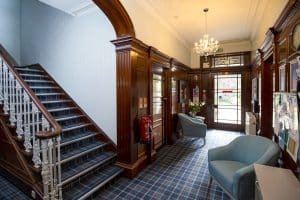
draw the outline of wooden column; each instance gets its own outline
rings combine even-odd
[[[262,86],[261,101],[262,99],[261,106],[261,130],[260,135],[268,138],[272,139],[273,134],[272,121],[272,101],[273,103],[272,82],[273,75],[272,73],[271,64],[267,62],[266,61],[263,65],[262,70]]]
[[[273,29],[269,29],[267,33],[267,39],[265,40],[261,50],[259,50],[262,62],[261,75],[261,83],[262,81],[261,90],[261,118],[260,135],[266,137],[272,140],[274,132],[272,127],[273,99],[273,61],[274,61],[273,57],[273,53],[275,32]]]
[[[145,167],[147,160],[147,146],[145,145],[139,144],[139,138],[138,121],[139,117],[145,114],[149,114],[149,79],[148,46],[135,38],[130,36],[119,38],[111,42],[116,46],[117,60],[117,136],[117,151],[118,155],[117,160],[117,164],[125,169],[125,175],[131,178],[135,176]]]

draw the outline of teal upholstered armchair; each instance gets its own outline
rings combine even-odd
[[[184,136],[196,137],[203,138],[204,140],[204,145],[205,143],[205,139],[207,127],[205,123],[200,119],[196,119],[189,116],[183,113],[179,113],[178,116],[179,120]]]
[[[213,178],[219,185],[231,198],[239,200],[243,200],[254,199],[255,177],[254,169],[253,164],[255,163],[273,166],[276,165],[280,152],[278,145],[274,143],[270,140],[266,138],[258,136],[246,136],[241,136],[237,138],[227,145],[225,146],[215,148],[208,151],[208,166],[211,177],[210,181],[210,185]]]

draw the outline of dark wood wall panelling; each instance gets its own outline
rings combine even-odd
[[[173,115],[169,114],[172,107],[170,96],[170,81],[173,75],[179,80],[183,75],[181,74],[187,74],[188,67],[164,54],[153,47],[147,45],[135,38],[135,32],[133,24],[128,14],[119,0],[93,0],[100,9],[106,14],[113,26],[117,35],[117,39],[111,42],[116,46],[117,57],[116,55],[117,69],[117,139],[118,143],[117,148],[118,160],[118,164],[125,168],[125,175],[129,177],[134,177],[148,163],[155,159],[155,149],[150,145],[139,144],[138,118],[143,115],[152,113],[152,100],[151,96],[152,90],[152,72],[153,66],[159,66],[163,68],[163,73],[165,81],[164,89],[166,102],[165,131],[166,135],[164,143],[172,144],[176,139],[174,124]],[[178,67],[174,74],[170,69],[173,65]],[[141,97],[143,100],[143,106],[139,108]]]
[[[200,115],[205,117],[205,121],[209,128],[213,128],[229,130],[244,131],[245,117],[245,112],[251,111],[251,101],[250,103],[251,95],[251,65],[250,52],[235,52],[237,53],[219,54],[216,56],[233,56],[240,55],[244,56],[244,66],[240,67],[220,67],[216,68],[212,67],[212,56],[209,56],[206,61],[204,57],[200,58],[200,69],[193,69],[189,72],[190,86],[190,92],[192,95],[192,91],[197,85],[200,89],[199,96],[200,101],[205,101],[205,106],[200,110]],[[241,125],[219,124],[214,124],[214,76],[217,74],[227,74],[230,73],[241,73],[242,79],[242,106],[241,110],[242,114],[241,121]],[[210,66],[209,68],[203,68],[203,62],[208,62]]]
[[[93,0],[110,20],[115,29],[118,40],[111,41],[116,45],[117,57],[117,127],[118,149],[118,163],[126,169],[126,175],[133,178],[147,163],[153,156],[155,152],[152,148],[148,148],[144,145],[140,145],[138,141],[138,134],[136,129],[136,125],[138,117],[144,114],[151,114],[151,88],[150,86],[152,65],[158,65],[163,66],[165,79],[167,83],[165,87],[167,104],[166,109],[168,114],[172,106],[170,95],[170,79],[177,80],[178,87],[178,80],[190,80],[192,88],[196,84],[200,84],[200,99],[206,98],[207,104],[203,110],[203,114],[210,113],[205,116],[209,126],[213,127],[213,119],[212,115],[213,103],[213,95],[211,91],[213,84],[212,76],[219,72],[213,69],[207,70],[191,70],[173,58],[169,59],[169,69],[166,64],[168,57],[155,49],[151,48],[135,38],[135,33],[134,28],[129,16],[124,8],[118,0],[105,1],[99,0]],[[271,80],[275,79],[275,92],[279,89],[278,78],[278,72],[279,64],[283,62],[282,57],[289,59],[296,55],[290,48],[291,32],[293,27],[299,20],[299,0],[290,0],[288,4],[271,31],[272,38],[268,36],[258,55],[257,61],[252,70],[252,78],[257,77],[261,77],[260,81],[265,81],[268,83],[261,89],[268,90],[267,86],[272,84]],[[166,115],[167,124],[165,125],[167,133],[166,142],[172,144],[176,139],[176,114]],[[268,138],[272,136],[264,130],[270,130],[270,122],[266,118],[270,110],[267,103],[270,99],[269,95],[263,95],[259,97],[265,101],[261,102],[262,112],[262,121],[266,126],[262,128]],[[250,75],[247,69],[243,74],[243,90],[250,91],[251,86]],[[140,96],[144,97],[147,94],[148,107],[140,109],[138,108]],[[250,106],[249,100],[251,95],[247,93],[243,96],[244,108],[244,112],[249,110]],[[284,156],[284,159],[288,159],[286,163],[292,163],[293,170],[295,167],[288,156]],[[279,46],[280,41],[283,47],[287,45],[286,56],[284,54],[284,49]],[[285,68],[289,70],[288,64],[285,64]],[[178,104],[176,113],[180,111]],[[195,74],[198,81],[194,81]],[[285,88],[288,89],[288,81]],[[171,70],[174,66],[175,71]]]
[[[117,137],[118,165],[122,166],[125,170],[125,175],[131,178],[135,176],[149,163],[155,159],[156,150],[152,144],[140,144],[139,139],[139,118],[144,115],[152,115],[152,75],[154,70],[161,70],[164,80],[165,120],[164,128],[165,138],[163,143],[173,144],[176,138],[175,131],[171,128],[174,126],[173,117],[170,111],[172,106],[171,103],[171,79],[173,75],[171,68],[174,64],[177,68],[174,76],[178,78],[187,77],[187,71],[188,67],[164,54],[156,49],[145,44],[141,41],[133,37],[129,36],[127,37],[121,37],[111,42],[116,46],[117,58]],[[141,99],[143,103],[141,107]]]
[[[297,50],[292,47],[292,37],[295,26],[300,23],[300,0],[290,0],[284,9],[282,13],[271,29],[267,32],[266,37],[261,47],[257,52],[255,61],[252,70],[252,78],[260,78],[261,84],[261,90],[259,90],[260,102],[260,111],[257,115],[259,124],[260,135],[273,139],[278,143],[278,139],[272,127],[272,110],[273,92],[290,92],[290,76],[289,74],[290,66],[289,62],[300,55],[299,49]],[[300,162],[295,163],[286,151],[282,151],[282,166],[299,172]],[[285,70],[284,84],[280,87],[280,82],[279,73],[280,69]]]

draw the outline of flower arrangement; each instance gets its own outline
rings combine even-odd
[[[201,106],[202,108],[205,104],[205,102],[195,102],[195,103],[191,101],[189,103],[189,111],[194,115],[201,110]]]

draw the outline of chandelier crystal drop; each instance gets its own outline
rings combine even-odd
[[[214,39],[215,38],[211,37],[207,34],[207,16],[208,8],[206,8],[203,10],[205,14],[205,33],[201,39],[197,42],[195,42],[194,47],[195,52],[201,56],[205,56],[206,57],[210,55],[214,55],[218,50],[219,48],[219,44],[218,40]]]

